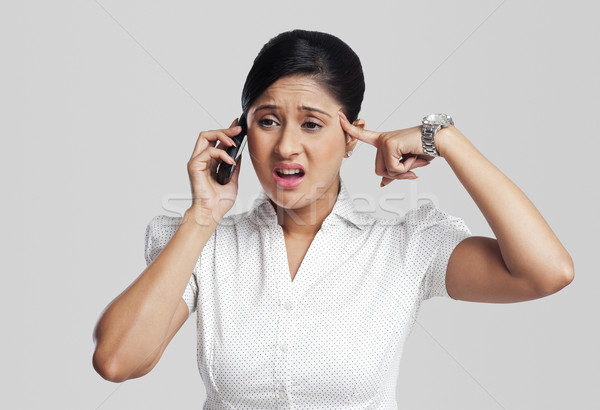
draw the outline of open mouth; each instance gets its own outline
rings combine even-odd
[[[301,177],[305,174],[303,170],[299,169],[281,169],[281,168],[276,170],[276,173],[279,177],[287,179],[292,179]]]
[[[302,168],[276,168],[273,172],[273,174],[275,181],[279,187],[285,189],[289,189],[294,188],[301,184],[304,178],[305,172]]]

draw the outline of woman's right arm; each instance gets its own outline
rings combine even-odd
[[[215,147],[217,141],[229,147],[233,142],[232,137],[241,131],[235,119],[229,129],[201,132],[188,165],[192,194],[192,206],[185,213],[181,223],[167,244],[140,276],[124,291],[111,302],[102,314],[94,330],[95,349],[92,360],[94,368],[105,380],[120,382],[145,375],[155,366],[169,342],[188,317],[189,311],[186,303],[182,297],[199,257],[222,217],[232,206],[237,195],[240,163],[236,168],[229,183],[223,186],[216,182],[215,171],[219,159],[234,164],[235,162],[221,146]]]
[[[203,248],[216,228],[217,224],[214,219],[197,216],[190,207],[186,212],[181,224],[169,242],[156,258],[138,278],[105,309],[93,332],[96,346],[93,358],[93,366],[102,377],[113,382],[120,382],[145,375],[156,365],[169,342],[188,317],[189,310],[182,296]]]

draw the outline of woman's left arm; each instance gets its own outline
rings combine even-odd
[[[535,206],[517,186],[475,148],[473,144],[454,126],[450,125],[437,132],[435,138],[436,147],[481,211],[497,239],[475,236],[465,239],[454,250],[447,266],[446,283],[448,292],[453,298],[461,300],[504,303],[535,299],[555,293],[571,282],[574,276],[574,266],[571,257]]]
[[[449,295],[456,300],[498,303],[507,303],[536,299],[555,293],[571,282],[574,276],[574,266],[571,257],[534,205],[518,187],[478,151],[472,143],[454,126],[450,125],[438,131],[434,139],[437,150],[448,163],[487,220],[497,239],[481,236],[471,236],[460,242],[451,253],[446,272],[446,287]],[[382,176],[382,187],[396,179],[411,179],[416,177],[411,169],[427,165],[432,157],[424,155],[421,139],[421,126],[389,132],[377,132],[364,129],[364,123],[358,126],[349,123],[344,114],[340,112],[340,125],[349,136],[377,147],[375,174]]]

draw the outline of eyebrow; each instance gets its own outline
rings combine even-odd
[[[331,115],[324,111],[313,107],[310,107],[302,105],[302,106],[297,107],[304,110],[313,111],[319,112],[331,118]],[[276,105],[270,104],[265,104],[257,107],[254,111],[254,113],[258,112],[259,110],[266,109],[279,109],[280,107]]]

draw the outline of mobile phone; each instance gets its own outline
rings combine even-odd
[[[232,138],[237,145],[228,147],[225,150],[237,163],[241,155],[243,149],[246,143],[247,126],[245,114],[243,112],[238,121],[238,125],[241,126],[241,132]],[[217,182],[222,185],[226,185],[230,180],[236,166],[223,161],[222,161],[217,165],[216,176]]]

